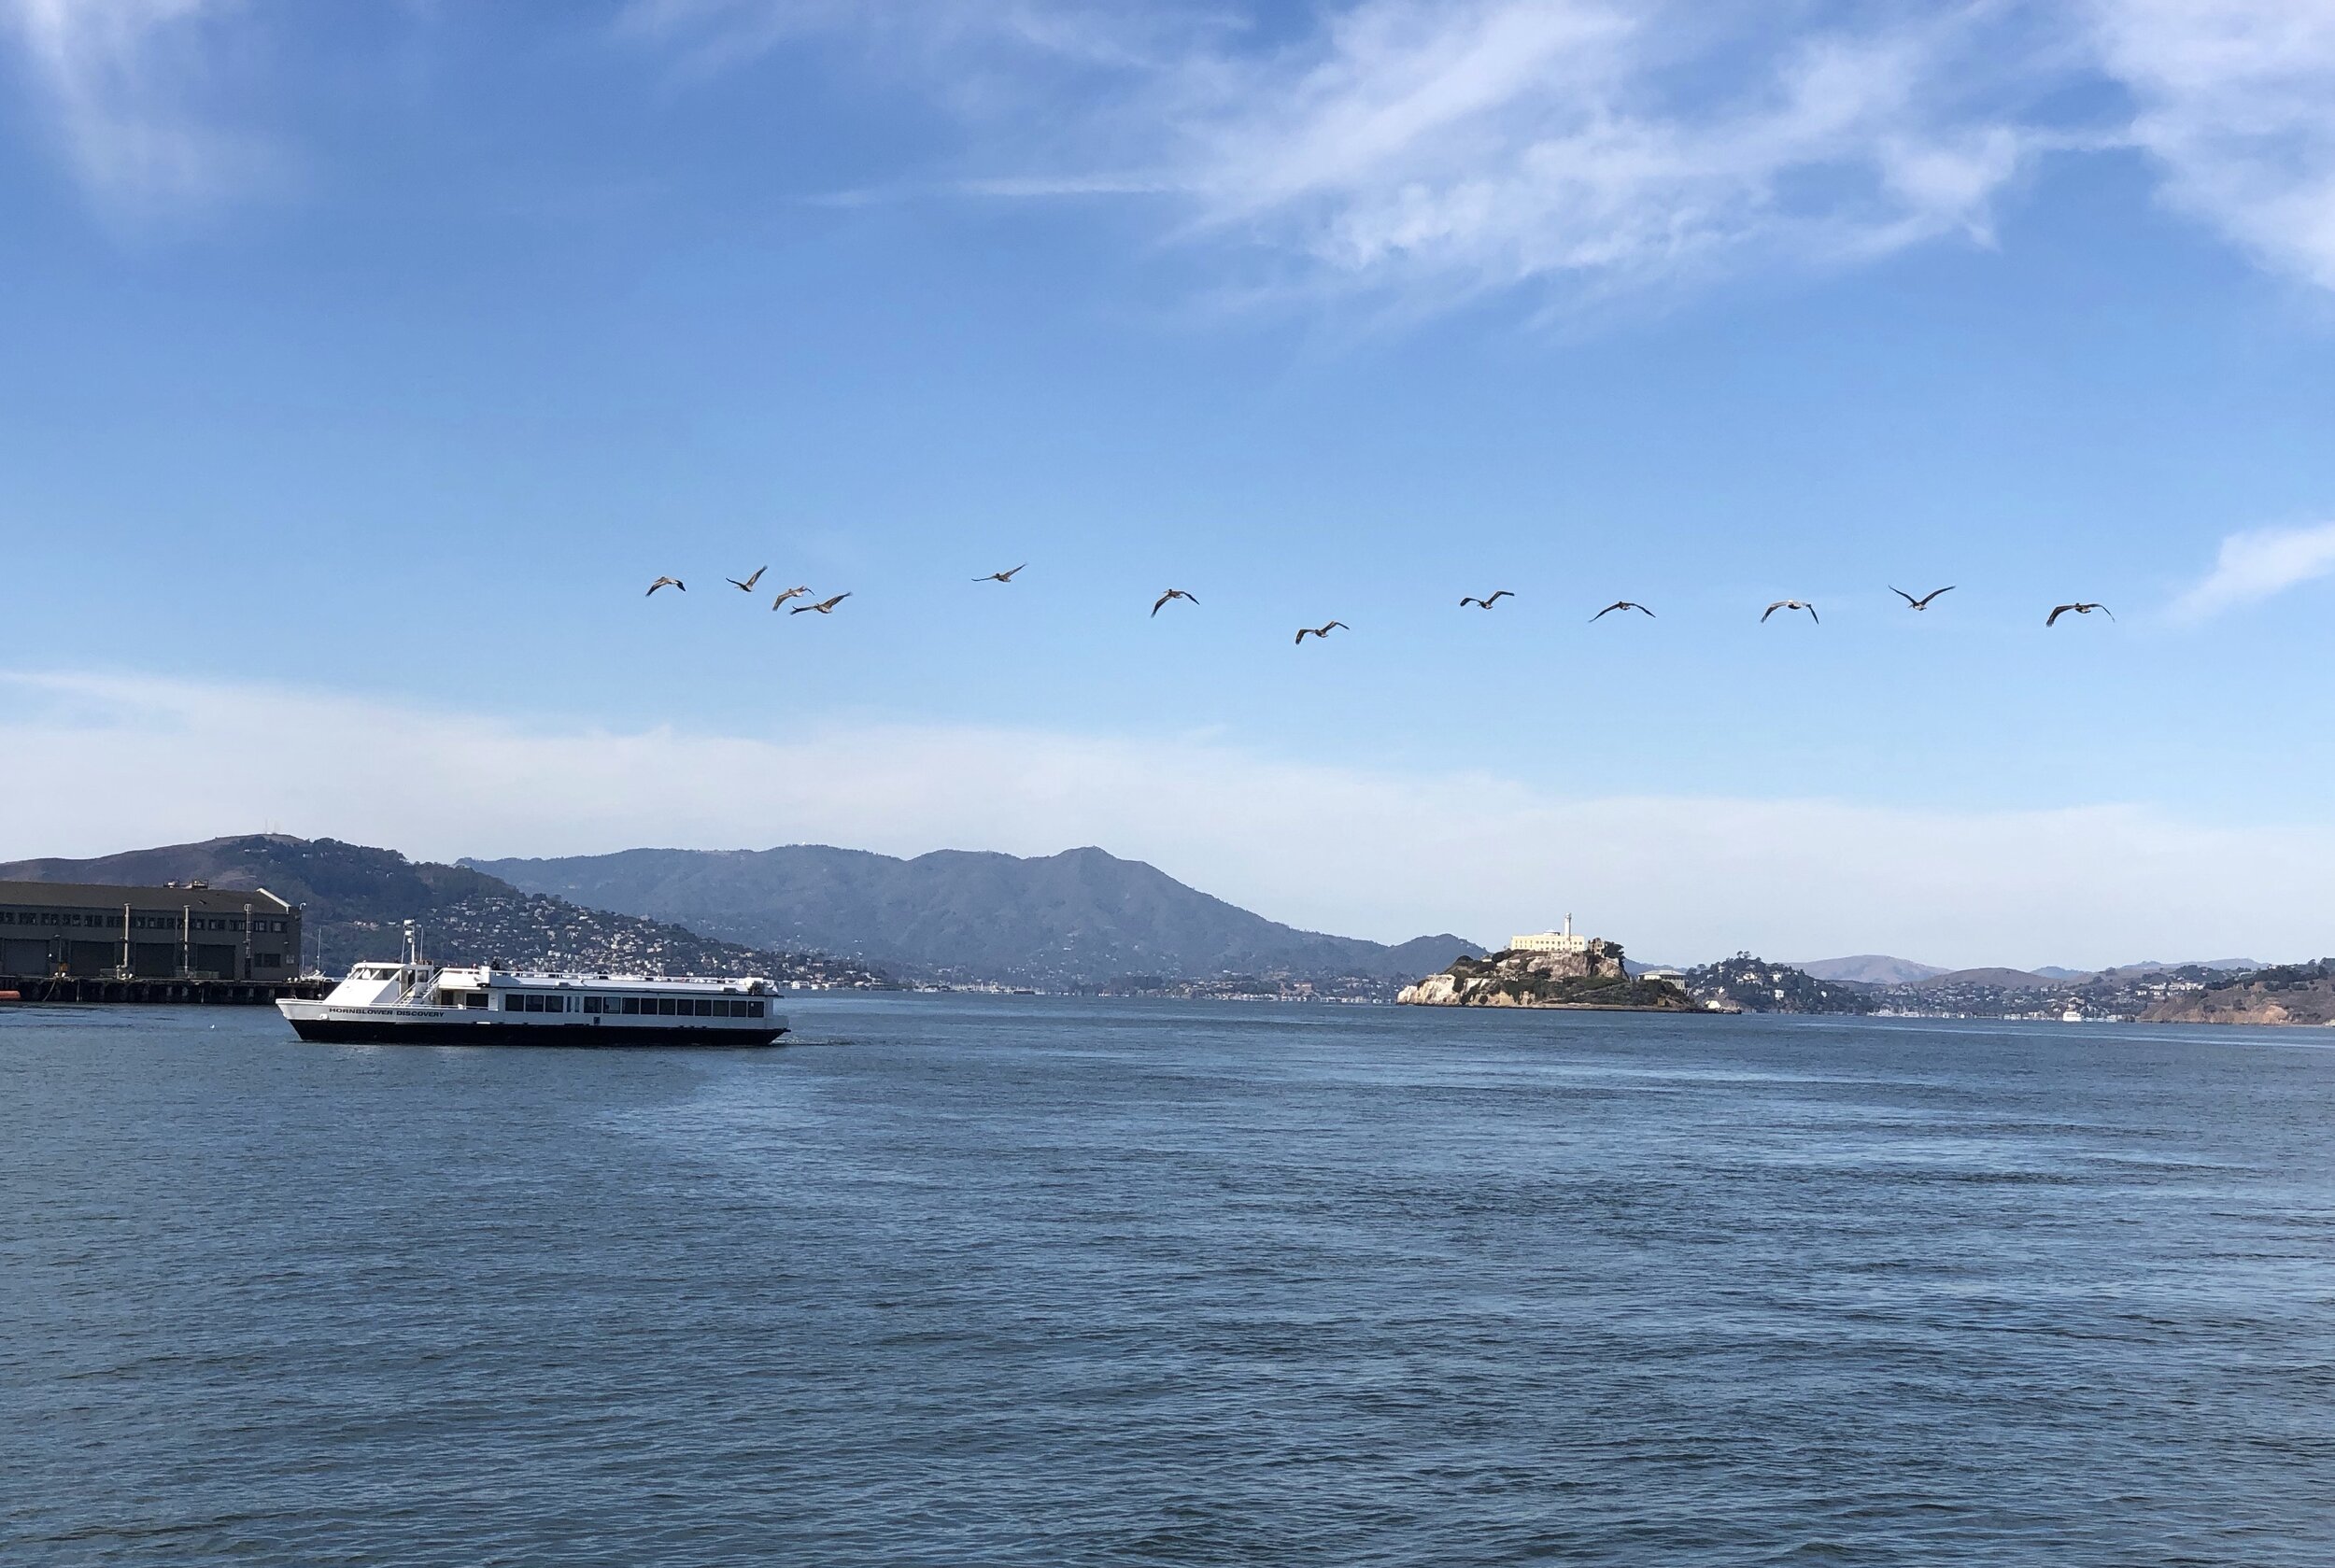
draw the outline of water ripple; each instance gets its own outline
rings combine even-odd
[[[2335,1561],[2335,1053],[2267,1034],[1909,1024],[1541,1016],[977,999],[813,1000],[800,1018],[824,1047],[745,1056],[301,1047],[256,1013],[40,1010],[0,1023],[0,1561],[32,1564],[1339,1563],[2299,1565]]]

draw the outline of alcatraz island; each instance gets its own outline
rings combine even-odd
[[[1698,1002],[1665,970],[1630,975],[1621,945],[1609,939],[1575,934],[1569,913],[1560,930],[1513,936],[1505,949],[1481,958],[1462,955],[1445,969],[1400,990],[1398,1004],[1422,1006],[1521,1008],[1686,1012],[1740,1010],[1729,1004]]]

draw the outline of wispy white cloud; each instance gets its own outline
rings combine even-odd
[[[2265,600],[2305,583],[2335,574],[2335,522],[2318,525],[2254,530],[2230,535],[2223,539],[2214,571],[2174,602],[2173,614],[2178,620],[2200,621],[2241,606]]]
[[[1991,244],[1998,208],[2027,169],[2054,149],[2137,148],[2162,171],[2167,198],[2278,270],[2335,289],[2335,6],[2324,0],[1959,0],[1930,7],[1708,6],[1682,0],[1341,0],[1297,13],[1223,0],[1104,7],[1070,0],[630,0],[617,30],[700,70],[720,69],[807,39],[848,40],[861,67],[912,80],[974,127],[949,170],[905,171],[884,189],[1010,197],[1118,197],[1159,203],[1174,233],[1218,243],[1272,285],[1395,291],[1431,303],[1518,286],[1590,295],[1707,280],[1762,267],[1829,268],[1945,239]],[[239,0],[0,0],[0,31],[12,37],[71,164],[98,201],[123,208],[205,200],[275,177],[277,154],[234,127],[241,106],[216,76],[228,29],[247,47],[266,13]]]
[[[2168,200],[2219,228],[2266,263],[2323,288],[2335,288],[2335,7],[2325,0],[2093,0],[2089,14],[2102,65],[2130,91],[2136,105],[2129,137],[2164,168]]]
[[[201,46],[205,28],[236,7],[233,0],[0,0],[0,25],[12,34],[49,107],[60,144],[79,180],[93,198],[112,210],[129,212],[198,202],[247,188],[270,175],[276,159],[260,142],[224,127],[197,106],[207,68]]]
[[[1802,10],[1776,18],[1663,0],[1363,0],[1329,8],[1285,36],[1225,8],[1170,5],[1118,13],[1034,0],[999,5],[925,0],[910,50],[996,136],[985,155],[1012,162],[963,178],[955,189],[985,196],[1134,195],[1168,200],[1182,235],[1229,241],[1270,270],[1275,257],[1300,263],[1280,285],[1400,290],[1442,299],[1531,282],[1594,292],[1705,279],[1733,268],[1841,264],[1951,234],[1987,243],[1996,198],[2057,134],[2021,122],[2002,89],[2022,71],[1989,56],[1991,5],[1951,7],[1885,25],[1809,27]],[[641,0],[632,29],[728,62],[830,25],[899,35],[899,17],[787,0]],[[995,85],[1020,71],[1021,91]]]
[[[1973,41],[1953,11],[1881,31],[1803,33],[1719,28],[1696,8],[1599,0],[1483,0],[1461,6],[1368,0],[1343,11],[1307,49],[1193,72],[1171,116],[1176,159],[1205,228],[1238,231],[1303,255],[1333,277],[1465,290],[1545,280],[1598,289],[1662,283],[1775,261],[1825,265],[1950,234],[1987,238],[1992,201],[2031,152],[2029,133],[1961,100],[1954,82]]]
[[[0,818],[15,829],[0,856],[88,853],[279,826],[437,855],[586,853],[643,844],[718,847],[822,841],[904,854],[948,846],[1038,854],[1095,842],[1281,920],[1389,939],[1446,928],[1481,939],[1540,926],[1570,909],[1649,958],[1692,959],[1748,946],[1773,953],[1892,952],[1937,963],[2095,964],[2210,950],[2292,957],[2324,945],[2324,889],[2335,875],[2335,836],[2319,829],[2211,827],[2131,804],[1980,813],[1904,810],[1823,799],[1563,796],[1510,777],[1332,769],[1198,741],[1100,739],[973,727],[839,727],[783,736],[531,728],[488,717],[308,693],[115,677],[0,674],[0,755],[40,758],[40,767],[0,770]]]
[[[729,62],[816,31],[851,29],[895,65],[909,62],[982,124],[974,155],[1000,162],[956,187],[979,195],[1132,194],[1170,200],[1179,233],[1233,241],[1260,266],[1294,259],[1299,283],[1399,290],[1436,300],[1521,285],[1595,293],[1707,279],[1759,266],[1832,267],[1946,238],[1988,245],[2003,194],[2046,152],[2141,149],[2163,173],[2167,198],[2274,267],[2335,289],[2335,7],[2323,0],[1974,0],[1926,8],[1711,7],[1677,0],[1341,0],[1291,23],[1235,4],[1101,8],[1052,0],[935,0],[875,9],[813,0],[638,0],[633,31]]]

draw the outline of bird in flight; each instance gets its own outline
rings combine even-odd
[[[778,610],[793,598],[806,596],[811,591],[807,586],[796,586],[781,591],[773,600],[771,607],[772,611]]]
[[[1890,590],[1905,600],[1909,607],[1916,611],[1926,611],[1932,601],[1946,592],[1953,591],[1952,586],[1937,589],[1918,599],[1892,586]]]
[[[1511,590],[1496,590],[1486,598],[1464,597],[1460,603],[1461,608],[1473,605],[1489,610],[1499,600],[1506,597],[1515,597]]]
[[[1762,623],[1779,609],[1789,611],[1806,611],[1811,616],[1812,620],[1820,624],[1814,603],[1793,600],[1785,600],[1772,602],[1760,618]]]
[[[1323,640],[1333,629],[1351,629],[1341,621],[1334,620],[1319,628],[1302,628],[1297,630],[1295,640],[1295,643],[1301,644],[1304,638],[1309,634]]]
[[[1189,601],[1196,605],[1199,602],[1195,596],[1183,590],[1172,587],[1164,591],[1154,602],[1151,614],[1154,617],[1168,601],[1180,600]]]
[[[1635,610],[1651,617],[1655,614],[1643,605],[1629,600],[1620,600],[1602,609],[1592,618],[1592,623],[1608,614],[1618,611]]]
[[[767,566],[758,567],[746,580],[724,579],[743,591],[752,592],[761,577],[767,570]]]
[[[1026,568],[1026,562],[1009,570],[991,573],[972,580],[976,582],[990,582],[1010,583],[1018,572]]]
[[[648,587],[647,594],[652,596],[657,591],[665,586],[670,586],[686,592],[686,585],[679,579],[669,576],[660,576]]]
[[[2107,614],[2112,621],[2116,619],[2104,604],[2094,602],[2077,602],[2059,605],[2052,610],[2046,619],[2046,628],[2052,626],[2063,614],[2073,613],[2079,614],[2087,614],[2096,609]]]
[[[852,596],[848,591],[831,597],[822,601],[798,606],[790,611],[790,614],[814,612],[825,614],[829,614],[843,600]]]

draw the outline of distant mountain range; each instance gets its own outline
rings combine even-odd
[[[279,835],[248,835],[82,859],[37,859],[0,865],[0,880],[152,885],[199,880],[221,890],[264,888],[304,908],[305,963],[318,955],[335,973],[360,959],[398,957],[405,920],[423,925],[429,955],[446,962],[494,962],[507,967],[725,975],[759,974],[798,983],[860,986],[881,980],[860,965],[808,954],[775,954],[706,938],[683,927],[520,890],[474,869],[408,859],[386,849]]]
[[[1790,966],[1818,980],[1874,986],[1907,985],[1933,980],[2017,987],[2099,978],[2124,979],[2176,968],[2196,968],[2235,972],[2263,968],[2260,961],[2240,958],[2171,963],[2149,961],[2094,971],[2045,966],[2025,970],[1996,968],[1958,970],[1887,955],[1861,954],[1844,957],[1795,963]]]
[[[1789,966],[1818,981],[1881,986],[1916,982],[1947,972],[1942,968],[1881,954],[1860,954],[1845,957],[1793,963]]]
[[[1224,975],[1368,978],[1392,983],[1415,980],[1483,949],[1450,933],[1394,945],[1298,930],[1191,888],[1146,863],[1122,859],[1091,846],[1030,859],[995,853],[940,851],[907,859],[819,845],[792,845],[757,851],[631,850],[596,856],[546,859],[465,859],[461,865],[533,892],[679,925],[735,942],[841,954],[903,973],[1049,986],[1099,985],[1132,975],[1196,980]]]

